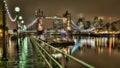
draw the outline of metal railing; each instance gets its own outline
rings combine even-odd
[[[41,40],[38,40],[34,38],[30,38],[32,39],[33,39],[33,40],[35,44],[35,45],[39,45],[38,47],[42,49],[41,50],[45,51],[43,52],[47,54],[47,56],[49,56],[60,68],[64,68],[65,67],[61,67],[63,66],[53,58],[52,57],[47,51],[48,50],[46,50],[40,46],[40,45],[39,42],[43,43],[50,48],[51,48],[57,51],[71,59],[77,62],[85,67],[89,68],[93,68],[95,67],[79,59],[74,57],[74,56],[71,55],[66,53],[58,48],[54,47],[51,45]],[[50,64],[49,62],[48,65],[50,65]],[[47,60],[46,62],[48,62]],[[52,66],[48,66],[50,67]]]
[[[52,68],[52,65],[46,57],[47,55],[54,63],[55,61],[55,65],[56,63],[59,68],[63,68],[61,64],[52,57],[52,55],[51,55],[41,46],[39,46],[39,44],[35,39],[31,39],[31,40],[33,44],[34,46],[35,44],[35,47],[37,50],[41,55],[50,68]]]

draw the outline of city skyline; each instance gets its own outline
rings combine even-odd
[[[120,12],[119,6],[120,6],[119,2],[120,2],[119,0],[102,0],[98,1],[94,0],[90,1],[88,0],[82,1],[84,0],[74,0],[76,1],[70,0],[63,0],[65,1],[59,0],[49,0],[51,1],[47,0],[16,0],[18,1],[14,0],[9,0],[11,1],[7,1],[8,7],[10,12],[13,18],[14,17],[15,17],[14,7],[17,6],[19,6],[21,9],[20,15],[23,16],[24,21],[25,19],[25,24],[29,24],[30,22],[34,20],[35,16],[35,11],[39,9],[43,10],[45,16],[52,16],[57,15],[57,14],[62,16],[63,12],[64,14],[67,9],[72,15],[72,19],[78,19],[81,14],[83,16],[86,17],[86,19],[90,20],[94,18],[94,16],[99,16],[108,17],[119,18],[120,16],[119,12]]]

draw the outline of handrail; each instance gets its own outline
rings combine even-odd
[[[47,43],[41,40],[38,40],[43,43],[44,43],[48,46],[63,54],[77,62],[85,66],[86,67],[90,68],[94,68],[95,67],[83,61],[72,56],[66,53],[61,50],[59,50],[59,49],[54,47]]]
[[[61,68],[63,68],[61,64],[54,59],[45,49],[38,45],[40,44],[34,40],[33,39],[34,43],[36,43],[36,45],[44,51],[55,63]],[[37,49],[38,49],[38,48],[37,47]],[[40,52],[41,52],[41,51],[40,50]]]
[[[39,53],[40,53],[43,58],[50,68],[52,68],[51,64],[49,62],[42,53],[37,47],[37,45],[36,48]],[[33,43],[33,39],[31,39],[32,41]],[[34,45],[36,45],[36,44],[34,42]]]

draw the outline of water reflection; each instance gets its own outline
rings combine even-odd
[[[72,45],[64,47],[61,46],[60,49],[64,51],[65,53],[69,54],[73,54],[78,51],[81,53],[79,54],[85,53],[85,50],[92,49],[94,50],[94,53],[99,54],[105,53],[104,52],[108,54],[109,56],[113,53],[117,54],[118,52],[116,51],[119,51],[120,47],[120,39],[119,38],[114,36],[115,37],[92,37],[88,36],[90,37],[86,36],[77,36],[73,38],[73,39],[75,43],[75,45]]]
[[[101,64],[104,67],[109,66],[109,61],[110,63],[115,65],[118,61],[119,63],[120,45],[120,38],[116,37],[92,37],[80,36],[76,36],[78,37],[74,37],[74,39],[75,45],[64,47],[63,48],[61,44],[61,48],[60,46],[59,49],[63,50],[65,53],[73,55],[75,57],[81,59],[79,60],[91,61],[88,63],[93,63],[95,66],[99,68],[99,64],[100,66]],[[62,59],[61,58],[57,58],[60,59],[62,64],[65,66],[70,68],[71,67],[70,65],[72,64],[70,64],[72,60],[71,60],[67,57],[63,55],[62,58]],[[82,66],[78,66],[81,64],[76,64],[72,66],[76,66],[80,68]],[[63,59],[64,61],[64,62],[61,60]],[[96,65],[97,63],[98,65]],[[108,65],[106,65],[104,64],[106,64]],[[106,60],[108,61],[105,61]],[[64,59],[63,58],[64,57]]]
[[[20,40],[20,38],[18,39],[19,43],[22,45],[19,45],[19,51],[16,47],[16,41],[12,41],[10,38],[9,41],[8,45],[9,43],[8,48],[8,57],[9,61],[12,61],[7,64],[9,66],[13,66],[11,65],[16,64],[16,66],[21,68],[25,68],[26,63],[27,63],[28,49],[28,44],[27,40],[28,40],[26,36],[24,39]],[[21,40],[23,42],[20,43]]]
[[[104,50],[107,50],[109,55],[111,55],[113,50],[114,51],[116,52],[113,52],[117,54],[116,50],[117,52],[120,46],[120,41],[119,43],[120,39],[117,37],[86,37],[80,36],[82,37],[76,37],[74,38],[75,42],[75,44],[72,48],[71,51],[72,51],[71,55],[72,54],[74,50],[74,52],[77,51],[78,47],[80,50],[84,50],[90,48],[95,49],[95,53],[102,54],[100,53],[104,53]]]
[[[28,46],[27,37],[25,37],[22,41],[21,49],[22,47],[21,51],[21,55],[19,57],[21,61],[19,61],[19,67],[21,68],[25,68],[27,62],[28,50]]]

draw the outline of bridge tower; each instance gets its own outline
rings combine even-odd
[[[43,32],[43,10],[42,12],[39,8],[36,12],[36,16],[35,14],[36,18],[38,18],[37,25],[36,23],[37,31],[37,35],[41,35]]]
[[[63,17],[67,18],[66,24],[66,28],[67,30],[71,30],[71,25],[70,27],[71,19],[71,12],[70,14],[67,10],[65,14],[63,14]]]
[[[63,16],[67,18],[66,27],[67,33],[67,37],[71,39],[72,38],[72,34],[71,21],[71,12],[70,14],[67,10],[66,12]]]

